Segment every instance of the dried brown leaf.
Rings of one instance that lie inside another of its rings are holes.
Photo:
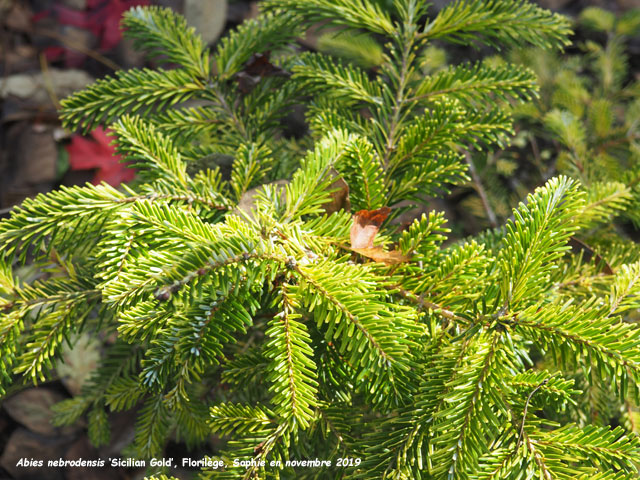
[[[387,207],[383,207],[375,210],[360,210],[354,215],[353,224],[350,233],[351,249],[368,249],[373,247],[373,242],[375,237],[378,232],[381,225],[388,216],[391,210]]]

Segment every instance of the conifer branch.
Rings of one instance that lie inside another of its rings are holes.
[[[394,286],[387,286],[388,289],[399,293],[405,298],[417,304],[422,309],[430,309],[434,314],[442,316],[449,320],[452,320],[462,325],[468,326],[470,322],[466,319],[457,315],[453,312],[437,304],[424,299],[422,295],[417,295],[407,290],[402,289],[399,285]]]
[[[160,111],[189,99],[204,95],[206,87],[203,82],[193,79],[189,73],[183,70],[158,70],[142,69],[140,70],[117,71],[115,76],[99,80],[90,87],[63,100],[61,104],[63,109],[60,116],[65,127],[73,130],[80,127],[85,133],[98,125],[108,125],[123,114],[148,113],[152,111]]]
[[[387,121],[386,143],[383,158],[383,164],[385,168],[389,165],[390,158],[396,147],[396,139],[397,131],[400,121],[402,107],[406,100],[405,98],[410,65],[410,57],[414,44],[414,38],[409,35],[403,35],[402,40],[403,44],[402,51],[400,55],[400,65],[397,79],[395,99],[392,108],[392,112],[390,117]]]
[[[553,262],[557,260],[567,248],[565,244],[571,235],[577,228],[573,222],[573,218],[579,211],[582,205],[583,198],[574,182],[565,177],[559,177],[550,181],[547,186],[537,190],[533,195],[529,195],[527,205],[521,203],[518,209],[513,211],[516,217],[515,222],[509,221],[507,225],[508,234],[505,238],[505,246],[500,255],[501,269],[504,275],[501,289],[505,308],[515,308],[525,295],[535,299],[535,294],[543,288],[544,277],[553,267]]]
[[[465,65],[452,67],[433,76],[428,77],[415,88],[414,96],[407,98],[407,102],[433,102],[442,98],[452,97],[468,105],[474,102],[488,102],[492,95],[500,99],[530,100],[536,92],[535,82],[536,78],[532,71],[520,68],[517,69],[510,65],[493,68],[478,63],[470,66]]]
[[[640,266],[637,246],[609,224],[621,215],[635,221],[637,171],[597,179],[593,174],[621,159],[617,149],[591,163],[589,156],[610,144],[628,151],[615,103],[603,98],[585,106],[586,128],[579,113],[562,106],[539,118],[553,135],[577,181],[560,175],[522,201],[506,225],[461,241],[459,225],[448,244],[444,213],[430,212],[399,228],[395,222],[405,212],[469,179],[463,152],[505,146],[513,134],[511,106],[537,96],[534,73],[506,61],[432,68],[433,39],[504,46],[562,47],[570,31],[565,20],[523,0],[456,0],[430,18],[426,0],[394,0],[392,6],[373,0],[267,0],[264,13],[222,38],[212,55],[183,19],[165,8],[135,8],[125,16],[126,33],[158,60],[179,65],[174,70],[135,69],[103,79],[63,101],[62,119],[68,128],[112,127],[120,155],[138,169],[136,186],[68,186],[25,202],[0,223],[0,396],[20,374],[37,382],[49,376],[64,340],[83,329],[102,338],[103,331],[118,337],[79,394],[54,407],[56,425],[69,425],[86,415],[89,438],[97,445],[109,442],[109,411],[137,409],[133,454],[141,458],[160,457],[170,437],[197,447],[212,433],[228,436],[223,469],[204,468],[201,478],[309,477],[475,479],[519,478],[617,480],[637,477],[640,447],[627,418],[631,402],[640,402],[640,334],[635,322],[640,302]],[[315,23],[341,27],[341,35],[357,44],[344,55],[297,53],[296,39]],[[362,458],[360,465],[310,471],[269,462],[303,458]],[[353,253],[359,241],[403,260],[391,267]],[[296,104],[305,105],[310,131],[290,132],[283,116]],[[606,70],[602,85],[614,92],[627,67],[620,61]],[[39,280],[13,275],[15,260],[32,261]],[[242,468],[231,467],[235,458],[266,463]],[[587,425],[613,417],[622,428]],[[588,239],[579,253],[569,247],[575,237]],[[622,55],[619,39],[605,53]],[[556,361],[552,374],[538,366]],[[593,50],[601,63],[606,49]],[[383,206],[395,207],[387,220]],[[628,32],[633,19],[619,23]]]
[[[425,26],[421,36],[425,38],[443,38],[460,43],[469,43],[477,39],[499,48],[503,42],[517,45],[530,44],[547,48],[558,47],[567,44],[567,36],[571,31],[567,20],[558,14],[554,14],[537,6],[521,1],[509,1],[457,0],[441,11],[436,18]]]
[[[122,23],[126,36],[134,39],[137,46],[148,50],[151,57],[158,58],[165,57],[167,62],[178,64],[194,75],[204,80],[208,80],[210,73],[210,62],[208,52],[193,27],[188,27],[186,20],[182,17],[177,16],[169,9],[154,7],[143,8],[138,6],[125,13]]]
[[[315,397],[317,393],[316,368],[315,363],[311,357],[310,338],[303,324],[298,321],[299,314],[294,313],[296,301],[291,297],[286,284],[282,289],[282,312],[270,321],[270,327],[266,333],[272,339],[267,346],[265,356],[273,359],[268,368],[272,372],[269,379],[273,382],[271,389],[275,394],[272,403],[277,406],[277,412],[285,419],[294,421],[294,428],[298,423],[303,429],[307,429],[314,414],[313,410],[317,403]]]
[[[326,20],[330,19],[335,24],[347,26],[352,28],[369,30],[381,34],[393,34],[395,29],[390,17],[378,4],[369,0],[307,0],[300,2],[293,0],[268,0],[264,2],[264,7],[267,11],[279,9],[289,12],[293,12],[304,17],[310,22]]]

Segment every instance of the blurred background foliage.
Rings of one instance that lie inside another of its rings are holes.
[[[503,150],[475,153],[469,160],[473,181],[464,187],[456,189],[449,196],[446,208],[449,216],[466,218],[466,229],[457,233],[462,236],[502,224],[511,214],[512,208],[534,188],[555,175],[564,174],[577,178],[591,191],[594,197],[602,198],[605,183],[614,181],[625,184],[635,206],[625,212],[624,217],[617,220],[617,227],[636,237],[640,221],[640,9],[633,8],[615,13],[597,6],[586,6],[574,19],[574,44],[563,53],[531,48],[492,53],[486,49],[445,48],[437,45],[427,48],[421,59],[422,73],[431,74],[453,64],[470,61],[488,54],[484,61],[497,66],[509,61],[533,69],[539,78],[540,95],[535,101],[517,107],[515,112],[516,128],[510,145]],[[349,35],[339,32],[327,32],[318,37],[318,48],[322,51],[341,56],[364,67],[374,69],[382,62],[383,47],[370,35]],[[541,2],[553,7],[566,6],[569,2]]]

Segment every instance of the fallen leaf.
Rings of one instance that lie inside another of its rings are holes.
[[[609,264],[591,247],[573,235],[569,240],[568,244],[576,255],[580,252],[584,252],[584,258],[585,262],[589,262],[593,259],[596,266],[601,267],[603,272],[608,275],[614,275],[615,273]]]
[[[37,51],[32,45],[17,45],[4,51],[0,50],[0,62],[6,64],[5,71],[31,71],[38,68],[37,57]]]
[[[4,17],[2,23],[8,28],[13,30],[28,31],[31,29],[31,19],[32,13],[27,3],[29,2],[12,2],[11,7]]]
[[[112,480],[121,478],[125,478],[117,468],[97,468],[78,466],[64,468],[66,480],[84,480],[89,478],[93,480]],[[82,435],[68,450],[65,455],[65,460],[72,460],[84,459],[95,460],[100,458],[97,449],[91,445],[87,437]]]
[[[87,5],[87,0],[62,0],[62,3],[71,8],[73,8],[77,10],[82,10],[86,9]]]
[[[0,79],[0,98],[6,98],[11,95],[39,105],[49,103],[50,99],[47,89],[47,85],[51,85],[55,93],[58,98],[63,98],[78,90],[82,89],[93,81],[93,78],[84,71],[74,69],[62,70],[54,68],[49,68],[47,72],[46,76],[41,72],[14,74]]]
[[[377,247],[358,249],[351,249],[355,252],[376,262],[392,265],[405,262],[409,260],[410,256],[402,254],[400,250],[384,251],[381,247]]]
[[[238,88],[242,93],[247,94],[254,88],[263,77],[272,76],[288,77],[291,74],[283,69],[271,63],[269,59],[270,53],[269,51],[262,53],[254,53],[246,64],[243,70],[237,73],[235,77],[238,82]]]
[[[383,207],[375,210],[360,210],[354,215],[353,224],[350,233],[351,249],[365,249],[373,247],[373,241],[381,225],[391,212],[390,207]]]
[[[88,334],[84,333],[72,339],[73,347],[69,347],[67,343],[64,343],[62,354],[64,362],[59,364],[56,369],[63,383],[69,392],[74,396],[80,393],[82,386],[89,377],[91,373],[97,366],[98,361],[100,360],[99,343]]]
[[[31,18],[34,23],[44,20],[56,19],[57,24],[64,26],[71,26],[88,31],[99,40],[99,50],[109,50],[115,47],[121,39],[120,21],[124,12],[135,6],[149,5],[149,0],[87,0],[85,9],[81,11],[55,2],[52,8],[40,12]],[[44,48],[44,52],[48,61],[54,61],[67,52],[72,52],[65,46]]]
[[[111,440],[108,445],[104,445],[98,449],[100,458],[108,457],[116,455],[121,455],[123,450],[133,441],[135,434],[135,428],[138,411],[137,407],[132,408],[134,409],[118,412],[113,412],[109,414],[109,420],[111,432]]]
[[[262,77],[271,76],[289,76],[288,72],[270,62],[269,58],[271,53],[267,50],[265,53],[254,53],[244,68],[244,72],[252,76],[258,76]]]
[[[386,206],[376,210],[360,210],[354,216],[353,224],[350,232],[351,248],[354,252],[378,262],[390,265],[396,264],[408,261],[410,257],[397,250],[385,251],[379,246],[374,247],[373,242],[375,237],[378,232],[381,225],[388,216],[391,210]]]
[[[57,150],[51,127],[41,124],[32,124],[28,127],[24,128],[17,139],[18,143],[15,152],[15,162],[17,169],[14,181],[15,185],[24,186],[46,183],[55,181],[56,177]]]
[[[95,47],[96,39],[94,35],[86,29],[69,25],[61,28],[61,39],[59,40],[64,48],[61,55],[64,59],[64,66],[70,68],[82,68],[86,60],[86,51],[90,51]],[[45,57],[47,54],[47,49],[45,48]]]
[[[121,183],[131,181],[135,175],[135,171],[125,163],[120,161],[120,156],[115,154],[115,148],[111,143],[111,139],[100,126],[90,133],[92,139],[85,138],[77,134],[73,136],[71,143],[66,147],[69,155],[69,163],[71,170],[84,170],[95,169],[96,171],[92,181],[95,185],[103,181],[115,186]]]
[[[52,480],[64,480],[63,469],[47,468],[48,460],[57,460],[61,458],[73,437],[44,437],[33,433],[23,428],[17,428],[10,436],[0,459],[0,466],[14,478],[25,479]],[[32,466],[17,466],[21,459],[42,461],[42,467]]]
[[[349,195],[349,187],[345,180],[342,178],[336,170],[332,168],[329,173],[336,180],[328,187],[331,191],[331,202],[323,205],[324,211],[329,214],[342,210],[349,211],[351,207]]]
[[[271,186],[276,189],[282,199],[284,199],[286,186],[291,182],[282,179],[247,190],[241,197],[236,208],[231,212],[239,216],[241,210],[250,217],[253,218],[253,214],[252,211],[255,207],[258,193],[267,185]]]
[[[51,406],[65,399],[59,393],[43,388],[30,388],[14,395],[3,402],[3,407],[12,419],[21,424],[33,432],[48,436],[59,436],[61,432],[71,433],[74,429],[66,426],[62,429],[54,427],[51,423],[52,415]]]

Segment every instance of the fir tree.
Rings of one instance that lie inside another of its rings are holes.
[[[504,227],[444,246],[449,231],[442,213],[423,215],[401,231],[384,218],[390,206],[417,205],[467,179],[465,151],[506,145],[512,130],[510,106],[531,100],[537,89],[533,72],[514,65],[462,64],[424,76],[419,67],[432,39],[468,44],[557,48],[567,44],[568,22],[527,2],[504,0],[458,0],[432,16],[423,0],[395,0],[388,10],[371,0],[267,0],[263,14],[229,34],[211,54],[181,17],[161,8],[133,8],[124,18],[126,33],[157,59],[178,68],[129,70],[99,81],[64,101],[61,116],[67,128],[112,127],[119,152],[138,169],[138,181],[117,189],[104,184],[65,188],[28,200],[0,224],[0,319],[2,394],[15,380],[43,381],[55,366],[63,342],[80,331],[117,337],[81,394],[57,406],[57,424],[68,424],[87,414],[89,435],[96,446],[110,441],[106,412],[139,408],[133,452],[142,459],[161,455],[172,435],[196,445],[212,434],[229,436],[224,451],[214,453],[227,467],[203,470],[200,478],[635,479],[640,452],[631,417],[616,428],[592,422],[581,399],[582,392],[597,389],[620,411],[632,411],[640,399],[640,332],[633,321],[640,302],[640,255],[635,244],[616,238],[604,255],[611,271],[568,248],[570,237],[605,227],[608,217],[629,207],[628,199],[592,198],[579,181],[559,175],[527,196]],[[324,54],[292,52],[292,41],[317,21],[385,40],[380,67],[369,70]],[[296,141],[283,134],[283,118],[292,105],[306,101],[310,135]],[[14,276],[13,264],[28,260],[39,264],[47,275],[26,285]],[[378,247],[357,248],[351,240],[360,227],[373,229]],[[287,468],[287,459],[332,459],[331,468]],[[340,181],[348,186],[350,207],[330,208]],[[234,468],[232,458],[255,461],[249,468]],[[252,209],[237,207],[246,195],[253,195]],[[407,207],[391,209],[390,220]],[[283,187],[272,181],[290,179]]]
[[[632,223],[636,229],[640,223],[640,173],[638,160],[640,156],[640,83],[630,67],[630,40],[640,32],[640,9],[633,9],[618,16],[597,7],[588,7],[575,22],[581,39],[571,55],[534,47],[520,48],[509,53],[508,58],[535,70],[540,86],[540,95],[536,101],[517,106],[515,118],[519,128],[518,137],[511,150],[490,156],[482,151],[474,157],[479,179],[487,195],[484,211],[494,211],[496,217],[507,218],[519,198],[506,184],[514,185],[513,174],[517,175],[522,190],[533,184],[539,184],[559,173],[578,178],[594,203],[603,198],[632,203],[619,211],[619,223]],[[590,241],[595,248],[602,236],[595,235]],[[495,57],[492,62],[500,64],[505,60]],[[480,211],[470,202],[470,208]]]

